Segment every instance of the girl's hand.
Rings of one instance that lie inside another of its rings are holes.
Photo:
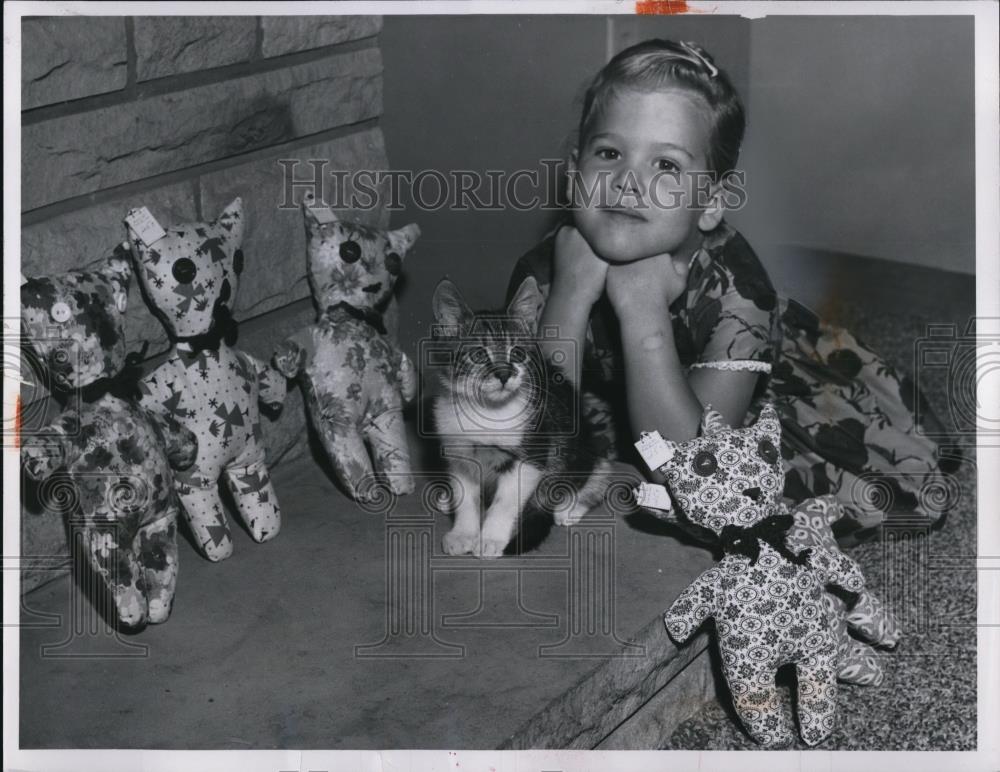
[[[609,268],[608,263],[597,256],[575,226],[567,225],[561,228],[556,235],[555,243],[553,288],[570,295],[581,303],[587,303],[589,308],[599,299],[605,288],[605,279]]]
[[[686,289],[688,267],[686,261],[675,261],[670,254],[664,253],[629,263],[611,265],[607,270],[606,287],[609,298],[619,319],[631,317],[653,315],[664,317],[668,308]]]

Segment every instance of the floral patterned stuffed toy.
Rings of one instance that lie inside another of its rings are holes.
[[[142,286],[175,343],[167,359],[141,382],[141,402],[150,409],[174,418],[198,435],[199,447],[196,463],[176,478],[182,505],[198,546],[207,559],[218,562],[230,556],[233,548],[231,534],[219,491],[219,477],[224,479],[253,540],[261,543],[276,536],[280,528],[280,510],[265,461],[258,402],[276,406],[285,399],[285,380],[267,365],[230,345],[236,328],[229,311],[235,300],[244,261],[241,247],[244,228],[241,199],[237,198],[213,221],[178,224],[164,230],[150,220],[146,209],[132,210],[126,219],[129,241]]]
[[[789,663],[796,666],[798,694],[797,706],[801,736],[808,745],[815,745],[829,735],[835,724],[838,660],[838,649],[827,614],[824,585],[832,584],[854,594],[864,589],[864,579],[857,564],[845,555],[817,546],[806,549],[789,548],[785,542],[794,519],[781,506],[783,476],[779,451],[780,427],[775,409],[768,404],[753,427],[731,430],[719,414],[706,405],[699,437],[680,443],[665,442],[658,433],[644,434],[636,445],[648,465],[664,474],[672,496],[689,522],[715,532],[725,554],[719,564],[700,575],[673,603],[665,614],[666,630],[678,644],[688,639],[710,616],[715,618],[723,670],[738,714],[754,741],[771,748],[788,744],[793,736],[775,682],[776,669]],[[666,490],[645,484],[636,492],[640,503],[665,507]]]
[[[308,274],[319,313],[317,322],[282,343],[274,354],[274,365],[289,378],[300,377],[310,417],[341,484],[352,497],[361,502],[376,496],[373,471],[382,474],[395,494],[407,494],[414,490],[402,409],[415,396],[417,383],[414,366],[387,334],[381,315],[390,299],[405,256],[421,233],[415,223],[390,232],[338,221],[332,209],[318,205],[310,195],[303,203],[307,240]]]
[[[66,407],[54,423],[24,440],[22,454],[26,476],[36,481],[57,480],[54,473],[63,468],[70,481],[74,517],[82,518],[82,545],[93,568],[104,581],[113,599],[118,620],[129,627],[164,622],[170,614],[178,572],[177,530],[178,502],[171,467],[182,468],[193,463],[198,446],[195,436],[168,417],[147,412],[126,394],[130,391],[119,376],[126,364],[124,322],[131,271],[127,258],[115,256],[87,270],[25,280],[21,287],[22,330],[50,375],[54,397]],[[44,486],[40,493],[45,504]]]

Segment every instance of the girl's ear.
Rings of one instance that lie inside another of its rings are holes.
[[[445,278],[440,281],[435,290],[432,299],[432,307],[435,318],[438,324],[450,327],[455,327],[460,330],[465,328],[473,317],[473,313],[464,300],[456,286],[449,279]]]
[[[710,189],[710,198],[708,204],[700,216],[698,222],[698,228],[704,232],[708,232],[717,227],[723,218],[725,211],[725,207],[723,201],[723,187],[722,183],[714,183]]]
[[[575,199],[574,195],[576,179],[578,175],[578,165],[579,151],[577,147],[573,147],[570,151],[567,161],[566,187],[564,192],[568,203],[573,206]]]

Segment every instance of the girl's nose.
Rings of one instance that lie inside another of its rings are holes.
[[[612,180],[612,191],[617,197],[628,196],[642,197],[644,193],[642,181],[633,169],[629,166],[625,166],[615,173]]]

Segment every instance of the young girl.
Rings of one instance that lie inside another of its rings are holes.
[[[846,331],[827,326],[803,306],[778,296],[751,246],[724,221],[725,202],[733,192],[724,179],[735,168],[745,126],[744,109],[727,76],[698,45],[651,39],[620,52],[597,74],[586,93],[570,170],[572,220],[519,260],[509,283],[513,292],[527,275],[535,276],[546,298],[539,324],[557,326],[561,337],[578,340],[585,355],[569,371],[581,384],[589,419],[607,436],[609,456],[633,440],[614,428],[627,413],[633,436],[653,428],[675,442],[695,436],[704,404],[709,403],[735,427],[754,422],[763,402],[774,402],[782,421],[787,496],[796,500],[833,492],[863,526],[875,525],[888,513],[904,512],[937,523],[944,513],[926,504],[933,486],[941,484],[937,447],[920,433],[905,403],[909,396],[892,369]]]

